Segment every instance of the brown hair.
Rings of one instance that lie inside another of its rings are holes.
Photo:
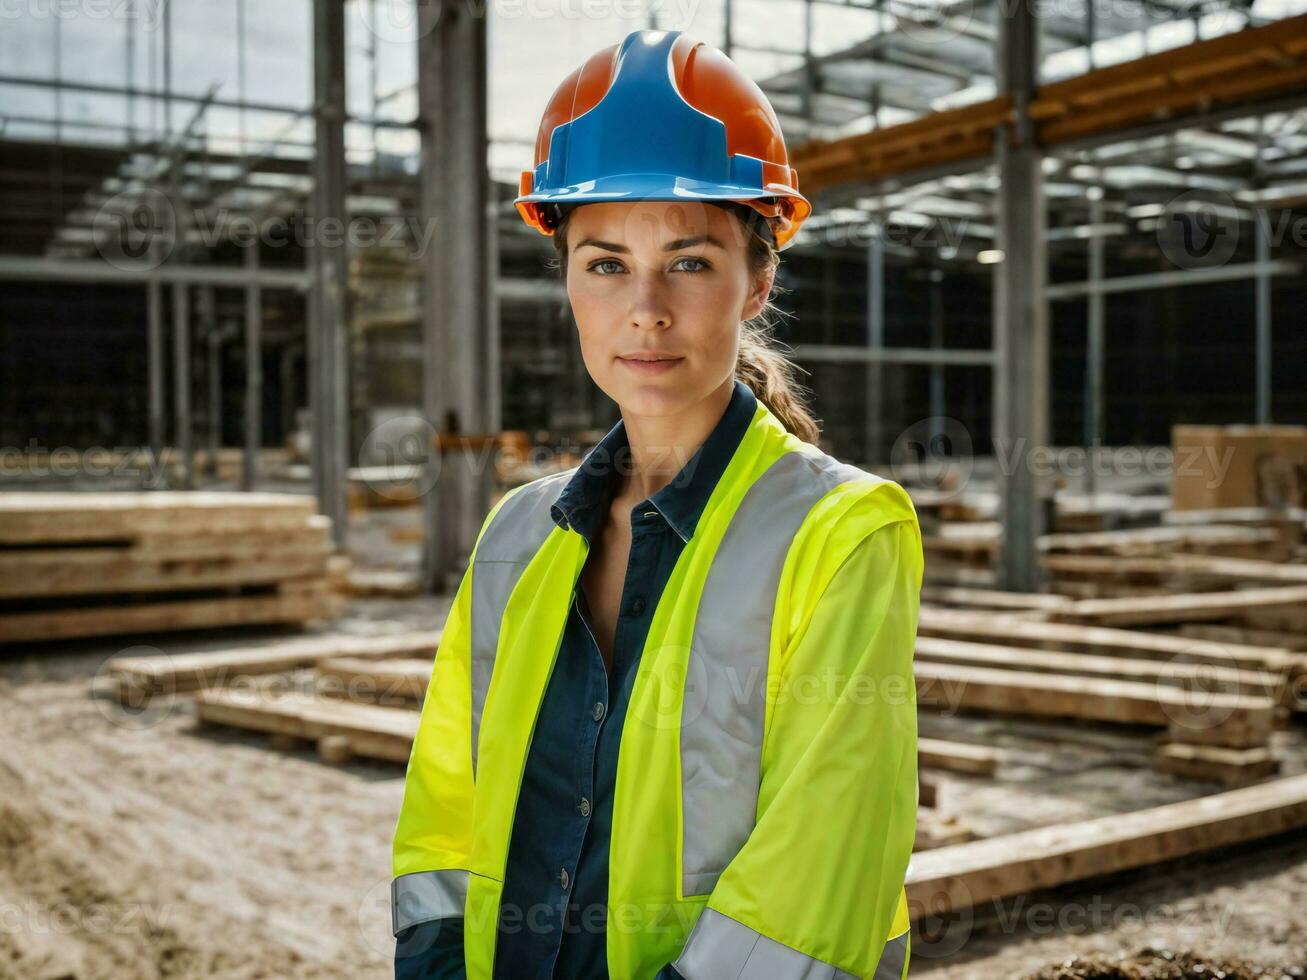
[[[741,323],[739,351],[735,374],[793,435],[810,444],[818,445],[822,432],[807,406],[807,391],[795,378],[799,368],[772,344],[775,327],[785,313],[773,304],[773,297],[785,289],[773,282],[772,290],[758,316]],[[735,202],[722,202],[720,206],[737,216],[749,233],[747,260],[750,276],[756,280],[779,265],[779,255],[757,211]],[[550,265],[560,269],[562,277],[566,279],[568,264],[566,236],[570,214],[575,207],[563,208],[552,236],[557,260]]]

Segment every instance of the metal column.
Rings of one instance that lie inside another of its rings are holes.
[[[487,21],[460,4],[433,3],[419,5],[418,83],[420,128],[422,132],[419,209],[423,228],[437,228],[436,243],[422,254],[423,411],[425,419],[442,435],[489,435],[500,429],[498,328],[491,291],[495,271],[494,214],[487,163]],[[493,454],[473,451],[430,456],[423,481],[425,529],[422,580],[427,591],[445,591],[461,574],[488,508],[493,481]],[[456,239],[459,247],[440,248],[439,238]]]
[[[175,283],[173,287],[174,339],[173,349],[174,353],[175,444],[181,475],[181,489],[194,489],[193,458],[193,440],[191,410],[190,331],[189,287],[183,283]]]
[[[147,304],[148,421],[151,458],[149,470],[151,476],[147,485],[151,489],[160,489],[163,485],[162,481],[156,482],[152,476],[163,472],[160,468],[164,453],[165,409],[165,360],[162,285],[158,279],[149,281],[146,288]]]
[[[1269,270],[1271,263],[1271,234],[1269,212],[1264,209],[1257,209],[1254,213],[1255,259],[1258,269],[1255,280],[1256,394],[1256,420],[1259,425],[1270,425],[1272,421],[1272,319],[1271,274]]]
[[[884,298],[884,246],[883,227],[877,222],[870,240],[867,253],[868,297],[867,311],[868,325],[868,348],[874,351],[882,351],[885,345]],[[880,466],[885,460],[882,427],[884,370],[880,359],[868,360],[866,371],[867,393],[866,423],[867,427],[866,453],[868,466]]]
[[[197,290],[199,331],[206,344],[206,373],[207,427],[206,434],[207,452],[206,469],[214,478],[219,475],[218,457],[221,446],[222,381],[221,359],[222,333],[216,320],[216,299],[212,286],[198,286]]]
[[[1086,468],[1085,491],[1090,494],[1096,493],[1096,460],[1099,447],[1104,438],[1105,330],[1105,293],[1092,288],[1087,297],[1088,310],[1086,380],[1085,385],[1085,438],[1089,464]],[[1101,188],[1090,188],[1089,219],[1091,234],[1089,241],[1088,281],[1092,284],[1100,283],[1105,277],[1105,239],[1101,231],[1104,215]]]
[[[345,547],[348,517],[346,490],[349,429],[347,339],[348,277],[345,131],[345,21],[343,0],[313,0],[316,152],[312,164],[313,185],[309,262],[314,278],[308,328],[312,472],[321,512],[331,519],[333,540],[339,550]]]
[[[259,265],[258,242],[254,241],[245,248],[245,267],[251,276],[245,292],[245,327],[244,346],[246,380],[244,402],[244,446],[241,485],[244,491],[254,490],[258,475],[258,453],[261,445],[263,382],[262,321],[262,298],[257,276]]]
[[[1034,471],[1032,451],[1048,445],[1048,310],[1044,289],[1046,277],[1045,229],[1046,221],[1040,149],[1027,111],[1037,83],[1039,23],[1031,4],[1016,4],[1001,17],[997,71],[998,93],[1012,96],[1015,125],[998,129],[996,143],[996,161],[999,179],[997,235],[1003,258],[995,267],[994,298],[994,338],[996,358],[993,381],[994,439],[1003,545],[998,575],[1002,588],[1035,592],[1040,576],[1035,545],[1047,522],[1045,480]]]

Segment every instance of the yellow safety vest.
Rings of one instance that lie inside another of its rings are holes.
[[[904,881],[915,835],[918,796],[916,704],[911,665],[923,565],[919,525],[910,499],[898,484],[842,462],[794,437],[761,401],[663,591],[642,652],[622,733],[611,832],[606,960],[614,980],[649,980],[668,961],[688,980],[860,978],[902,980],[911,947]],[[491,980],[497,920],[516,801],[534,725],[589,546],[581,533],[554,524],[549,508],[575,469],[514,488],[489,512],[444,628],[407,771],[404,799],[394,838],[393,931],[434,919],[462,915],[469,980]]]

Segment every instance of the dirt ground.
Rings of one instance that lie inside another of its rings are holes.
[[[195,727],[185,700],[134,715],[93,694],[103,663],[125,644],[103,641],[0,652],[0,980],[144,980],[212,977],[227,980],[390,977],[389,843],[402,793],[402,767],[389,764],[324,765],[309,751],[275,751],[263,736]],[[1299,977],[1307,975],[1307,833],[1294,835],[1022,899],[928,926],[915,938],[912,977],[987,980],[1123,977]],[[1147,734],[981,718],[922,717],[922,733],[995,745],[1002,755],[999,781],[948,776],[941,795],[947,812],[964,814],[983,835],[1114,812],[1209,793],[1218,787],[1156,775],[1149,767]],[[338,628],[353,632],[437,627],[449,600],[425,599],[359,601]],[[253,643],[285,637],[231,632],[224,636],[137,638],[130,642],[171,653]],[[1307,771],[1307,740],[1300,729],[1279,734],[1290,772]]]

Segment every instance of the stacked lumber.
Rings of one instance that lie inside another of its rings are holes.
[[[267,493],[208,492],[14,493],[0,493],[0,643],[239,625],[306,622],[339,617],[342,611],[341,581],[349,560],[333,554],[329,519],[315,513],[316,502],[309,496]]]
[[[1285,711],[1307,711],[1307,656],[1284,649],[1226,644],[1179,636],[1064,622],[1042,622],[1018,616],[926,607],[919,614],[915,670],[920,704],[927,707],[976,709],[1006,713],[1157,727],[1165,733],[1153,756],[1157,770],[1234,785],[1259,779],[1279,770],[1279,759],[1270,749],[1272,729]],[[1097,600],[1097,602],[1155,606],[1161,599]],[[1067,607],[1083,608],[1088,600]]]
[[[934,583],[967,587],[987,587],[996,583],[995,565],[1001,549],[1001,531],[997,521],[978,521],[961,523],[942,522],[932,529],[923,529],[922,543],[925,562],[925,580]]]
[[[1293,541],[1281,528],[1235,524],[1186,523],[1120,531],[1079,534],[1051,534],[1039,538],[1040,562],[1048,576],[1050,591],[1078,598],[1098,598],[1156,595],[1230,588],[1238,584],[1307,583],[1307,565],[1286,564]]]

